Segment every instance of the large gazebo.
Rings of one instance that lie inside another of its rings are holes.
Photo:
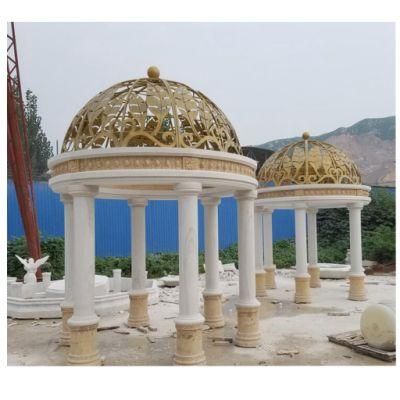
[[[95,271],[94,198],[127,199],[131,210],[132,244],[132,289],[130,293],[130,312],[127,324],[132,327],[149,325],[146,282],[146,265],[145,210],[148,199],[178,199],[180,292],[179,299],[179,314],[175,321],[177,337],[174,361],[178,364],[199,364],[205,361],[202,343],[202,326],[204,321],[212,327],[224,326],[218,271],[218,205],[221,197],[235,195],[238,205],[239,296],[237,304],[238,322],[234,341],[237,346],[254,347],[259,343],[259,303],[256,299],[255,282],[254,225],[254,202],[257,195],[256,162],[243,156],[234,128],[220,109],[203,94],[181,83],[161,79],[157,67],[149,67],[148,77],[119,83],[96,95],[74,117],[65,137],[61,153],[49,161],[50,187],[61,195],[65,212],[65,267],[66,295],[62,305],[63,325],[61,341],[70,346],[67,362],[76,365],[99,365],[100,357],[96,342],[96,335],[99,318],[94,311],[94,277]],[[198,278],[198,202],[199,198],[205,207],[205,237],[206,285],[204,293],[204,317],[200,313]]]
[[[265,161],[258,174],[260,186],[255,204],[256,258],[256,271],[259,278],[257,286],[261,292],[263,286],[271,289],[275,287],[275,266],[273,262],[272,214],[275,209],[295,209],[295,245],[296,250],[295,303],[311,303],[310,287],[320,287],[317,245],[317,209],[330,208],[345,208],[349,209],[351,266],[349,277],[350,283],[349,300],[365,300],[364,278],[365,276],[362,264],[361,227],[361,209],[370,202],[369,192],[371,187],[361,184],[361,176],[354,162],[347,157],[341,150],[325,142],[310,139],[310,135],[306,131],[301,139],[282,148]]]

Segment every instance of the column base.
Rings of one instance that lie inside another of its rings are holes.
[[[307,277],[295,277],[295,303],[311,303],[310,284],[310,278],[309,276]]]
[[[313,265],[308,267],[308,272],[310,276],[310,287],[313,288],[319,288],[321,287],[320,276],[320,269],[317,265]]]
[[[202,344],[202,323],[189,324],[180,325],[182,324],[175,323],[177,332],[176,351],[174,357],[174,363],[178,365],[197,365],[205,363],[205,356]]]
[[[62,326],[60,334],[60,344],[63,346],[70,346],[70,340],[71,336],[70,332],[70,328],[67,323],[68,319],[72,316],[73,312],[73,307],[61,305],[62,319]]]
[[[143,326],[149,326],[148,305],[148,293],[136,294],[132,293],[129,295],[130,299],[130,309],[127,324],[130,327],[135,328]]]
[[[222,310],[222,294],[203,294],[204,302],[204,310],[205,324],[212,328],[219,328],[224,326],[225,322]]]
[[[234,344],[239,347],[253,348],[256,347],[260,344],[261,334],[259,328],[259,306],[246,306],[236,305],[237,311],[237,331],[234,338]]]
[[[262,271],[256,271],[256,297],[267,297],[266,286],[265,282],[266,278],[266,274],[264,270],[260,270]]]
[[[362,275],[358,276],[349,276],[350,286],[348,299],[350,300],[359,301],[363,301],[367,300],[364,282],[365,278],[366,277]]]
[[[272,289],[276,289],[276,281],[275,279],[276,267],[274,264],[273,266],[265,268],[266,276],[265,282],[266,282],[265,286],[267,290]]]
[[[87,325],[89,326],[70,326],[70,350],[67,359],[67,363],[70,365],[84,366],[97,365],[101,365],[101,361],[99,353],[97,349],[96,337],[98,324]]]

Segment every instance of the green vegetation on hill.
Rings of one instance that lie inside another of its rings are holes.
[[[384,140],[390,140],[395,138],[395,116],[391,116],[383,118],[370,118],[364,119],[347,128],[342,127],[335,130],[331,132],[317,136],[321,140],[325,140],[332,136],[340,134],[344,132],[354,135],[361,135],[365,133],[374,133],[378,137]]]
[[[356,135],[361,135],[367,133],[374,133],[375,135],[383,140],[391,140],[395,138],[395,115],[383,118],[370,118],[362,120],[349,127],[341,127],[333,131],[313,137],[313,138],[324,141],[331,137],[345,133]],[[267,142],[258,146],[259,147],[275,151],[280,149],[290,143],[299,140],[300,134],[298,136],[285,139],[280,139]]]

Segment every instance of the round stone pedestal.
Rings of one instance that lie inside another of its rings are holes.
[[[265,268],[266,277],[265,280],[265,286],[267,290],[272,289],[276,289],[276,283],[275,279],[276,267],[274,264],[273,266]]]
[[[62,326],[60,334],[60,344],[64,346],[69,346],[70,344],[70,340],[71,336],[70,332],[70,328],[67,323],[68,319],[72,316],[73,312],[73,307],[63,306],[61,304],[62,320]]]
[[[204,312],[205,324],[212,328],[217,328],[225,326],[225,322],[222,310],[222,294],[209,294],[203,293],[204,303]]]
[[[70,350],[67,359],[67,363],[70,365],[84,366],[97,365],[101,365],[101,362],[96,341],[98,323],[87,326],[70,326]]]
[[[375,304],[368,307],[361,316],[360,324],[361,334],[369,345],[376,348],[387,351],[395,351],[396,347],[396,326],[395,309],[382,304]]]
[[[311,303],[310,284],[310,278],[309,276],[307,277],[295,277],[295,303]]]
[[[130,304],[129,317],[127,322],[127,326],[135,328],[143,326],[149,326],[148,307],[148,293],[142,293],[138,294],[132,293],[129,295],[130,299]]]
[[[202,323],[188,324],[182,324],[175,322],[177,334],[176,349],[174,357],[175,364],[180,365],[197,365],[205,363],[205,356],[202,345]]]
[[[234,338],[234,343],[236,346],[249,348],[253,347],[257,347],[260,343],[261,336],[259,328],[259,306],[248,306],[236,305],[237,311],[237,330],[236,334]]]
[[[310,276],[310,287],[313,288],[319,288],[321,287],[320,276],[320,269],[317,265],[313,265],[308,267],[308,272]]]
[[[266,286],[265,282],[266,280],[266,274],[264,270],[260,271],[257,271],[256,274],[256,297],[267,297]]]
[[[367,300],[364,283],[365,277],[365,276],[355,276],[349,275],[350,286],[348,299],[350,300],[359,301],[363,301]]]

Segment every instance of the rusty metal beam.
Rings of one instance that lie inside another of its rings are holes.
[[[24,108],[19,72],[14,23],[11,23],[11,35],[7,35],[9,42],[7,60],[7,145],[8,163],[10,167],[16,191],[21,217],[23,224],[29,253],[30,257],[37,259],[41,257],[40,241],[34,199],[33,185],[26,123],[25,119]],[[39,267],[36,278],[41,279],[41,271]]]

